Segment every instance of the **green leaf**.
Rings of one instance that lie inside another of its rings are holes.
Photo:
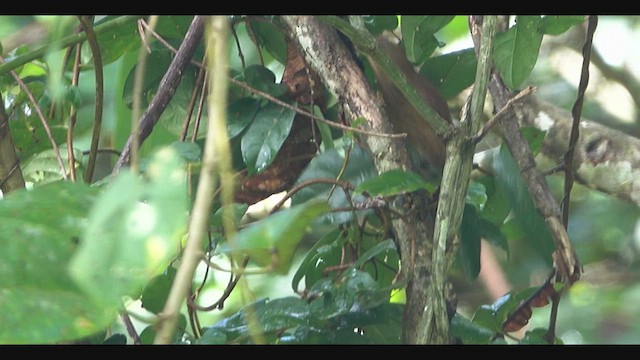
[[[506,192],[497,182],[496,178],[493,176],[481,176],[475,181],[480,182],[484,185],[487,197],[487,199],[480,214],[481,217],[496,225],[501,225],[504,221],[511,210],[511,206]]]
[[[496,333],[500,333],[502,330],[502,322],[504,319],[501,320],[496,318],[495,311],[492,307],[487,305],[483,305],[475,311],[471,321],[478,326],[485,328],[492,332]]]
[[[109,325],[115,319],[116,313],[99,308],[73,282],[67,271],[69,262],[76,250],[78,242],[87,225],[86,216],[95,200],[97,190],[82,183],[56,182],[29,190],[20,190],[7,194],[0,202],[0,264],[0,324],[0,343],[26,344],[51,343],[89,336]]]
[[[229,105],[227,112],[228,118],[227,127],[229,138],[232,139],[242,132],[251,122],[254,118],[259,109],[261,100],[254,98],[247,98],[249,97],[239,99]]]
[[[167,49],[159,48],[154,43],[151,47],[152,52],[147,55],[147,61],[143,78],[143,83],[141,87],[142,92],[141,97],[141,105],[143,108],[147,106],[149,101],[154,95],[161,80],[171,62],[173,54]],[[133,103],[135,75],[137,69],[137,64],[129,72],[126,78],[122,95],[123,103],[132,109]]]
[[[528,126],[530,127],[522,127],[521,130],[523,136],[529,145],[533,156],[535,157],[539,152],[542,146],[546,132],[537,128]]]
[[[126,345],[127,343],[127,339],[125,335],[123,334],[115,334],[104,340],[102,344],[107,345]]]
[[[355,270],[364,264],[380,254],[385,253],[389,251],[396,251],[396,245],[392,239],[388,239],[375,245],[369,249],[356,260],[352,265],[346,272],[347,273]]]
[[[284,34],[281,29],[269,22],[261,21],[254,21],[250,24],[254,32],[257,42],[263,47],[278,61],[283,65],[287,63],[287,46]]]
[[[387,30],[392,31],[398,27],[398,17],[394,15],[378,15],[376,16],[365,16],[363,17],[366,28],[374,35],[378,35]]]
[[[451,335],[461,340],[466,344],[475,344],[482,345],[489,344],[495,333],[488,329],[469,320],[457,313],[456,313],[451,320]]]
[[[540,16],[518,16],[516,20],[516,25],[512,27],[505,32],[497,34],[494,44],[494,61],[507,86],[511,89],[517,89],[526,80],[536,64],[543,35],[540,29]]]
[[[23,164],[33,157],[37,154],[51,149],[52,145],[48,135],[39,120],[35,116],[25,117],[19,116],[19,119],[10,119],[18,121],[12,121],[10,127],[11,135],[14,141],[18,155]],[[65,142],[68,129],[66,125],[63,125],[52,119],[49,127],[53,138],[57,145]]]
[[[536,208],[526,185],[518,167],[507,146],[503,144],[499,150],[498,157],[493,161],[493,165],[496,183],[507,195],[515,216],[514,220],[522,229],[526,229],[525,237],[532,246],[544,259],[550,263],[552,257],[551,255],[555,248],[553,239],[546,223]]]
[[[328,212],[330,207],[324,202],[316,201],[310,201],[306,203],[282,210],[248,226],[237,233],[233,240],[219,246],[221,252],[250,256],[251,260],[263,267],[272,266],[279,274],[286,274],[289,269],[296,248],[311,224],[315,221],[317,217]]]
[[[260,328],[263,333],[275,332],[297,326],[307,324],[309,313],[309,305],[302,299],[295,297],[284,297],[267,301],[262,307],[255,309],[257,318],[260,319]]]
[[[215,327],[207,328],[200,338],[196,342],[196,344],[201,345],[220,345],[225,344],[227,340],[227,335],[220,329]]]
[[[295,111],[285,108],[273,103],[269,103],[258,111],[254,120],[248,128],[241,140],[241,147],[243,159],[247,167],[248,175],[251,176],[264,171],[274,160],[278,152],[289,134],[296,114]]]
[[[568,30],[573,26],[581,24],[585,22],[585,15],[576,15],[570,16],[564,15],[560,16],[556,15],[555,16],[547,15],[542,17],[541,24],[541,30],[544,34],[555,35],[559,35],[566,32]]]
[[[60,167],[56,154],[53,149],[47,149],[31,157],[24,165],[22,169],[24,179],[38,185],[41,185],[64,179]],[[69,175],[68,164],[69,164],[66,145],[59,148],[60,156],[65,167],[66,171],[66,175]],[[76,170],[78,169],[83,156],[82,152],[78,149],[73,149]]]
[[[240,225],[240,221],[245,214],[249,206],[245,203],[232,203],[216,210],[214,214],[210,218],[210,226],[215,227],[222,228],[224,216],[232,216],[232,220],[234,225],[236,226]],[[229,207],[230,211],[228,213],[224,210]]]
[[[195,128],[197,111],[190,111],[189,106],[192,97],[197,75],[194,66],[187,68],[184,73],[181,80],[171,100],[167,105],[158,119],[158,123],[174,135],[181,135],[183,131],[185,119],[189,118],[189,127],[186,132],[187,137],[191,137]],[[201,115],[201,120],[198,129],[198,137],[202,138],[206,132],[207,122],[207,109],[206,102]],[[155,88],[152,93],[155,95]],[[166,68],[162,71],[166,72]]]
[[[465,204],[464,212],[460,231],[461,243],[460,241],[459,258],[462,263],[463,270],[468,279],[471,280],[475,279],[478,275],[480,270],[480,255],[481,235],[479,229],[479,221],[477,215],[476,208],[469,204]]]
[[[100,50],[101,59],[104,65],[110,64],[118,59],[126,53],[137,49],[141,46],[140,37],[138,31],[137,22],[132,21],[104,32],[95,35],[96,36]],[[107,16],[94,23],[97,25],[111,21],[119,16]],[[92,54],[86,42],[82,54]],[[93,68],[93,62],[91,61],[87,63],[90,68]],[[71,67],[73,62],[69,62]]]
[[[548,336],[548,330],[543,328],[536,328],[526,332],[524,337],[517,344],[538,345],[549,345],[549,343],[546,339]],[[556,338],[554,344],[562,345],[561,341]]]
[[[320,248],[328,245],[337,242],[341,235],[342,231],[339,229],[334,229],[334,230],[325,235],[320,240],[316,241],[300,264],[292,279],[292,288],[294,292],[299,291],[298,286],[301,279],[304,277],[307,284],[313,284],[317,279],[321,277],[321,272],[316,272],[315,278],[313,277],[312,272],[318,265],[326,263],[326,261],[319,261],[321,254]]]
[[[461,50],[438,56],[428,58],[421,67],[419,73],[427,78],[433,85],[437,87],[441,95],[448,100],[453,98],[474,83],[477,64],[477,59],[473,48]]]
[[[427,182],[417,174],[412,172],[399,169],[394,169],[385,172],[376,177],[364,181],[357,186],[355,193],[367,193],[371,196],[391,196],[415,191],[423,189],[432,194],[436,190],[437,185]]]
[[[147,181],[135,176],[128,171],[121,171],[114,180],[99,197],[90,212],[87,227],[83,234],[81,244],[70,265],[71,275],[78,285],[106,309],[120,308],[123,295],[135,298],[140,296],[143,286],[153,277],[166,269],[179,250],[180,238],[186,230],[187,217],[186,174],[183,163],[175,150],[170,147],[165,147],[154,154],[145,174]]]
[[[408,60],[413,63],[417,64],[421,63],[430,56],[435,49],[441,45],[434,35],[439,30],[448,24],[455,16],[444,16],[440,15],[432,16],[416,16],[410,15],[401,17],[401,30],[403,37],[403,42]]]
[[[266,67],[257,64],[248,66],[244,71],[244,78],[247,84],[252,87],[275,97],[279,97],[285,94],[287,91],[286,85],[275,82],[276,78],[274,73]]]
[[[194,16],[180,15],[173,15],[169,16],[159,16],[154,31],[159,34],[163,38],[169,38],[182,40],[193,20]]]
[[[495,246],[504,250],[509,257],[509,248],[506,236],[502,231],[500,227],[482,218],[478,218],[478,224],[477,224],[480,237],[486,239],[490,243]]]
[[[309,309],[309,305],[303,300],[299,298],[290,296],[272,300],[266,299],[260,299],[248,305],[235,314],[218,322],[204,331],[202,338],[197,342],[200,344],[222,344],[229,340],[240,338],[250,339],[250,334],[246,319],[248,308],[250,308],[254,316],[259,319],[259,330],[263,335],[272,333],[274,334],[279,333],[291,328],[308,325]]]
[[[150,325],[145,328],[140,334],[140,338],[141,344],[146,345],[150,345],[154,344],[154,341],[157,334],[156,325]],[[181,342],[181,339],[185,331],[187,324],[186,318],[184,314],[180,313],[178,316],[178,322],[173,338],[173,344],[177,344]]]
[[[198,143],[183,141],[176,141],[170,144],[170,145],[185,162],[200,162],[202,159],[202,149]]]
[[[345,167],[346,150],[341,148],[335,148],[324,152],[313,158],[296,183],[298,184],[311,179],[334,179],[339,178],[357,187],[363,181],[378,175],[373,162],[368,152],[356,145],[349,152],[347,163]],[[349,207],[351,203],[341,188],[328,184],[318,183],[304,188],[292,196],[292,204],[298,204],[303,203],[314,197],[328,202],[332,208]],[[328,213],[322,220],[329,223],[343,223],[349,221],[354,214],[350,211]],[[355,196],[352,201],[363,201],[365,197]]]
[[[487,199],[486,189],[484,185],[480,182],[475,181],[471,181],[469,184],[465,200],[466,203],[472,205],[479,211],[481,211],[486,203]]]
[[[141,306],[152,313],[158,314],[163,310],[174,280],[176,273],[176,269],[170,266],[165,272],[156,276],[151,279],[144,289],[141,296]]]

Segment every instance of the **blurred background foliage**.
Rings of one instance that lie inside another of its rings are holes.
[[[566,344],[619,344],[640,343],[640,268],[638,258],[640,246],[639,209],[633,205],[581,186],[574,186],[569,232],[585,271],[583,277],[563,296],[558,313],[557,336]],[[640,48],[634,40],[640,36],[640,16],[600,16],[593,49],[598,52],[591,67],[591,77],[582,116],[636,136],[640,134],[640,119],[637,84],[640,74]],[[545,36],[536,65],[527,83],[537,87],[540,98],[570,111],[576,96],[582,58],[580,52],[585,33],[574,28],[559,36]],[[130,70],[137,62],[137,52],[133,51],[105,66],[105,101],[103,125],[103,142],[120,149],[130,131],[131,110],[123,103],[122,89]],[[530,244],[515,236],[509,239],[509,255],[499,249],[494,249],[514,291],[540,285],[548,275],[550,268],[547,259]],[[79,96],[82,100],[78,113],[78,147],[87,148],[93,119],[95,83],[93,71],[81,72]],[[469,282],[461,273],[454,273],[459,302],[459,312],[470,317],[478,307],[491,301],[478,281]],[[294,295],[291,286],[292,273],[285,276],[251,275],[249,283],[256,297],[283,298]],[[471,47],[466,16],[456,16],[452,22],[437,34],[443,45],[437,52],[450,52]],[[0,16],[0,39],[6,39],[25,27],[37,24],[50,28],[74,22],[59,21],[60,16]],[[212,323],[236,313],[242,303],[238,294],[232,294],[222,309],[201,315],[202,323]],[[176,138],[169,129],[160,126],[144,144],[142,152],[150,152],[156,144],[163,144]],[[242,26],[238,26],[238,33],[246,63],[257,63],[257,53]],[[203,291],[201,299],[218,297],[228,279],[215,274]],[[551,310],[548,306],[533,310],[530,327],[547,327]],[[274,59],[265,58],[265,65],[275,73],[279,80],[284,67]],[[129,308],[140,313],[135,325],[144,329],[144,311],[138,303],[132,303]],[[558,176],[549,176],[549,183],[558,195],[562,190],[562,179]],[[302,243],[309,249],[318,239],[312,232]],[[232,56],[232,69],[239,72],[242,65],[237,56]],[[302,258],[296,258],[291,268],[294,272]],[[452,110],[459,103],[459,99],[452,99]],[[39,41],[44,44],[48,40],[46,36]],[[10,49],[2,49],[5,57]],[[298,251],[297,256],[304,255],[304,251]],[[203,276],[204,269],[197,276]]]

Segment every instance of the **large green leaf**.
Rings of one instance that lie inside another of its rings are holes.
[[[355,193],[366,193],[371,196],[391,196],[416,191],[422,189],[426,190],[430,194],[436,190],[437,185],[426,181],[416,173],[399,169],[393,169],[385,172],[373,178],[365,180],[357,186]]]
[[[147,167],[146,181],[127,171],[122,171],[100,196],[89,214],[88,224],[82,236],[82,242],[70,265],[70,271],[73,278],[84,291],[91,295],[96,302],[107,308],[115,308],[120,307],[123,295],[135,298],[140,296],[143,286],[154,276],[166,269],[172,259],[178,254],[180,237],[186,229],[187,215],[186,176],[183,163],[175,150],[171,147],[166,147],[157,152]]]
[[[251,27],[254,33],[256,41],[263,47],[278,61],[282,64],[286,64],[287,60],[287,46],[284,34],[281,30],[270,22],[262,21],[251,21]]]
[[[100,308],[77,287],[68,273],[68,264],[87,225],[86,217],[94,202],[97,190],[81,183],[55,182],[28,191],[21,190],[6,195],[0,202],[0,265],[0,332],[0,343],[52,343],[65,340],[70,340],[90,335],[109,325],[115,318],[116,312]]]
[[[451,320],[451,335],[465,342],[463,344],[489,344],[495,333],[483,326],[477,324],[456,313]]]
[[[141,303],[143,308],[153,313],[158,314],[163,310],[165,303],[171,289],[176,273],[176,269],[170,266],[164,273],[157,275],[151,279],[145,287],[141,297]]]
[[[35,184],[41,185],[64,179],[62,173],[55,151],[52,149],[47,149],[35,155],[25,162],[22,167],[22,171],[25,181],[29,181]],[[70,175],[67,149],[66,145],[59,149],[60,156],[65,167],[66,176]],[[83,154],[80,150],[74,148],[73,153],[75,161],[76,174],[80,173],[79,169]]]
[[[136,49],[141,46],[137,23],[133,21],[127,23],[106,32],[99,33],[96,36],[100,50],[101,58],[103,65],[111,63],[118,59],[126,53]],[[103,24],[109,21],[112,21],[119,16],[107,16],[97,21],[95,25]],[[92,54],[86,43],[83,54]],[[93,68],[93,61],[88,63],[89,68]]]
[[[518,16],[516,20],[516,25],[507,30],[506,32],[497,34],[494,44],[494,61],[507,86],[512,89],[517,89],[526,80],[536,64],[543,35],[540,28],[540,16],[535,15],[533,16]]]
[[[448,24],[454,17],[449,15],[444,16],[440,15],[430,16],[422,16],[406,15],[401,17],[401,29],[403,37],[403,42],[408,60],[413,63],[419,64],[429,57],[436,48],[441,45],[434,35],[439,30]]]
[[[377,172],[370,154],[357,145],[349,151],[348,161],[345,166],[346,151],[342,148],[336,148],[328,150],[313,158],[308,166],[297,181],[298,184],[313,179],[339,179],[357,186],[366,179],[376,176]],[[341,188],[325,183],[318,183],[303,188],[292,197],[292,204],[301,204],[312,198],[318,198],[328,202],[332,208],[349,207],[351,203]],[[348,211],[334,212],[326,215],[322,220],[331,223],[343,223],[352,219],[353,213]],[[360,195],[353,196],[353,201],[362,201],[365,199]]]
[[[387,30],[391,31],[395,30],[398,26],[398,16],[394,15],[378,15],[374,16],[365,16],[363,17],[366,28],[374,35],[378,35]]]
[[[308,288],[324,275],[322,271],[324,268],[335,262],[330,260],[339,260],[341,253],[342,244],[338,241],[343,238],[342,236],[343,232],[339,229],[335,229],[316,241],[300,264],[292,279],[292,288],[295,292],[299,291],[298,286],[301,279],[304,278]],[[332,254],[333,258],[329,259]]]
[[[419,73],[429,79],[432,84],[437,87],[441,95],[446,99],[451,99],[473,84],[475,77],[477,62],[476,56],[473,48],[470,48],[429,58],[425,61],[420,69]]]
[[[233,239],[219,246],[219,251],[239,255],[248,255],[257,264],[264,267],[271,266],[279,273],[284,274],[288,271],[295,251],[299,243],[317,217],[328,212],[330,207],[324,202],[318,201],[311,201],[282,210],[246,227],[237,233]]]
[[[154,31],[164,38],[169,38],[182,40],[193,20],[194,16],[190,15],[172,15],[170,16],[159,16],[158,21],[154,29]]]
[[[469,204],[465,204],[464,212],[460,230],[461,241],[458,256],[462,263],[463,270],[468,279],[472,280],[476,278],[480,270],[480,252],[481,236],[479,228],[479,221],[475,207]]]
[[[509,150],[504,144],[499,148],[499,155],[494,160],[493,165],[496,183],[507,195],[508,200],[515,216],[513,220],[523,229],[527,229],[524,235],[528,240],[527,243],[549,263],[551,262],[551,255],[555,247],[553,239],[545,221],[537,210],[518,167]]]
[[[274,73],[264,66],[255,64],[257,65],[251,65],[244,69],[244,74],[243,72],[245,83],[255,89],[259,90],[275,97],[279,97],[285,94],[288,90],[286,85],[282,83],[276,83],[276,78]]]
[[[229,105],[227,111],[227,127],[229,138],[232,139],[242,132],[253,120],[258,110],[259,110],[260,100],[254,98],[246,97],[244,98],[240,98]]]
[[[253,121],[244,134],[241,141],[241,145],[242,155],[248,171],[248,175],[251,176],[264,171],[274,160],[282,145],[288,136],[292,126],[296,112],[273,103],[268,103],[257,112]]]
[[[565,32],[574,26],[584,23],[585,19],[585,15],[575,15],[571,16],[563,15],[560,16],[556,15],[547,15],[542,17],[541,24],[541,29],[544,34],[555,35],[559,35]]]

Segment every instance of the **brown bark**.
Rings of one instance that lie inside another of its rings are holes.
[[[290,35],[301,49],[309,66],[317,72],[327,88],[337,96],[344,106],[347,122],[362,117],[367,120],[366,129],[380,133],[392,133],[393,130],[382,105],[357,64],[335,30],[311,16],[283,16]],[[402,275],[407,282],[406,292],[407,296],[403,327],[403,342],[408,343],[415,343],[417,326],[424,314],[430,279],[434,208],[429,206],[428,201],[424,196],[413,194],[399,197],[390,205],[406,216],[393,220],[392,226],[400,248]],[[361,136],[362,144],[371,151],[378,171],[382,172],[393,169],[411,169],[411,165],[402,141],[387,137]]]

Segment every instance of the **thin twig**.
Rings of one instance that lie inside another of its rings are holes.
[[[564,190],[564,196],[562,202],[562,219],[566,229],[568,226],[570,194],[573,185],[575,176],[574,161],[575,148],[579,138],[579,127],[585,92],[589,81],[589,73],[590,57],[594,32],[597,26],[598,16],[593,15],[588,17],[588,27],[585,41],[582,52],[583,56],[583,60],[577,97],[572,110],[573,121],[572,123],[568,148],[564,157],[565,169]]]
[[[479,133],[474,137],[474,140],[477,144],[488,133],[493,126],[504,118],[508,114],[509,114],[515,103],[519,102],[527,96],[534,92],[536,87],[528,86],[517,94],[507,102],[507,104],[490,119],[487,121]]]
[[[121,156],[114,166],[113,173],[118,173],[123,165],[129,163],[134,137],[140,144],[149,136],[160,116],[173,97],[188,64],[189,64],[203,33],[203,22],[201,16],[195,16],[176,55],[173,59],[167,71],[160,82],[158,90],[147,109],[140,118],[139,123],[139,131],[135,134],[131,134],[122,152]]]
[[[200,68],[196,79],[190,100],[187,106],[187,112],[183,121],[182,129],[180,135],[180,141],[185,141],[191,121],[192,116],[196,101],[198,98],[198,96],[202,94],[202,90],[205,78],[206,71],[204,68]],[[201,96],[201,102],[204,97],[205,96]]]
[[[99,143],[102,124],[102,120],[104,93],[104,87],[103,66],[100,49],[94,30],[88,16],[78,16],[81,22],[87,37],[87,41],[90,47],[95,71],[96,90],[95,99],[95,111],[92,137],[88,162],[84,178],[85,183],[91,183],[93,176],[97,155],[96,151]]]

